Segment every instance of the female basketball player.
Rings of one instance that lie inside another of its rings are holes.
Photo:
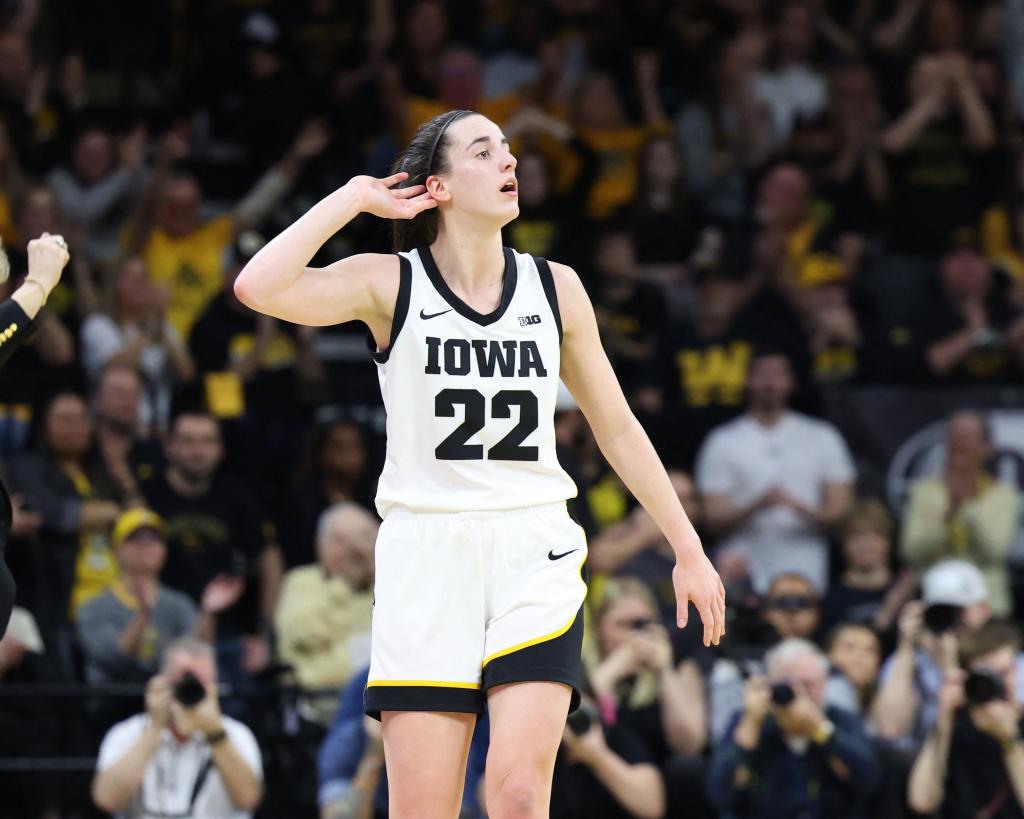
[[[501,228],[518,215],[514,159],[498,125],[472,111],[451,111],[423,124],[387,179],[357,177],[319,203],[261,250],[239,275],[234,290],[245,305],[296,324],[329,325],[359,319],[370,327],[387,413],[388,449],[376,502],[384,522],[378,538],[371,666],[364,709],[382,720],[392,817],[457,817],[471,733],[486,697],[490,718],[490,747],[486,770],[486,803],[490,817],[547,817],[553,766],[568,711],[579,701],[585,538],[566,513],[565,501],[577,491],[556,461],[553,415],[559,375],[575,396],[610,464],[665,533],[678,558],[673,574],[681,628],[691,600],[703,619],[705,644],[717,643],[724,630],[724,591],[647,436],[630,411],[603,350],[590,301],[574,270],[501,247]],[[393,221],[398,255],[356,255],[319,269],[305,266],[332,235],[363,211]]]

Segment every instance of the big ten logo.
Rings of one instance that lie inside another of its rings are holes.
[[[889,503],[893,509],[902,511],[912,484],[922,478],[941,475],[946,461],[946,420],[942,419],[931,423],[908,438],[897,450],[890,464],[886,481],[886,490]],[[1024,491],[1024,410],[998,410],[990,412],[986,416],[991,437],[992,457],[989,467],[996,479],[1020,487]]]
[[[529,326],[541,323],[541,316],[537,314],[519,317],[519,322],[521,326]]]

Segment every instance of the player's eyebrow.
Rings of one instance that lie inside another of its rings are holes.
[[[475,139],[467,146],[466,150],[468,151],[472,149],[476,144],[481,143],[489,143],[492,141],[490,136],[482,136]],[[501,144],[506,145],[510,142],[505,136],[501,140]]]

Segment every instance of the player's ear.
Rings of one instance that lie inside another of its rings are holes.
[[[427,178],[425,185],[427,190],[436,201],[450,201],[451,195],[444,180],[440,177],[436,175],[432,175]]]

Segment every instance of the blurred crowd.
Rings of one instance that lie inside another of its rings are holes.
[[[419,123],[448,109],[476,109],[501,125],[517,158],[521,216],[506,228],[508,246],[573,265],[591,293],[607,353],[729,589],[729,633],[716,651],[675,626],[671,548],[604,462],[574,402],[562,400],[555,420],[560,459],[581,490],[571,509],[590,537],[586,706],[569,721],[556,768],[551,816],[560,817],[1024,817],[1024,656],[1016,626],[1024,607],[1011,552],[1020,536],[1024,497],[992,464],[993,433],[986,413],[964,408],[947,417],[943,463],[911,484],[899,507],[862,478],[863,453],[834,423],[836,396],[867,384],[962,390],[1019,385],[1024,374],[1024,2],[1017,0],[210,0],[6,0],[0,3],[0,235],[13,267],[1,299],[25,276],[25,243],[45,231],[66,236],[72,260],[25,347],[0,375],[0,466],[15,503],[8,559],[18,584],[18,611],[0,648],[0,759],[96,758],[95,782],[71,771],[0,767],[0,813],[28,819],[90,817],[98,807],[122,816],[387,816],[380,728],[362,716],[373,586],[374,486],[383,458],[383,412],[363,327],[296,327],[244,309],[231,288],[245,261],[298,214],[358,173],[382,176]],[[362,216],[328,242],[313,264],[390,249],[387,224]],[[470,752],[463,816],[485,816],[478,791],[488,741],[484,718]],[[2,695],[18,684],[89,683],[96,694],[65,702]],[[120,682],[146,686],[145,699],[110,695]]]

